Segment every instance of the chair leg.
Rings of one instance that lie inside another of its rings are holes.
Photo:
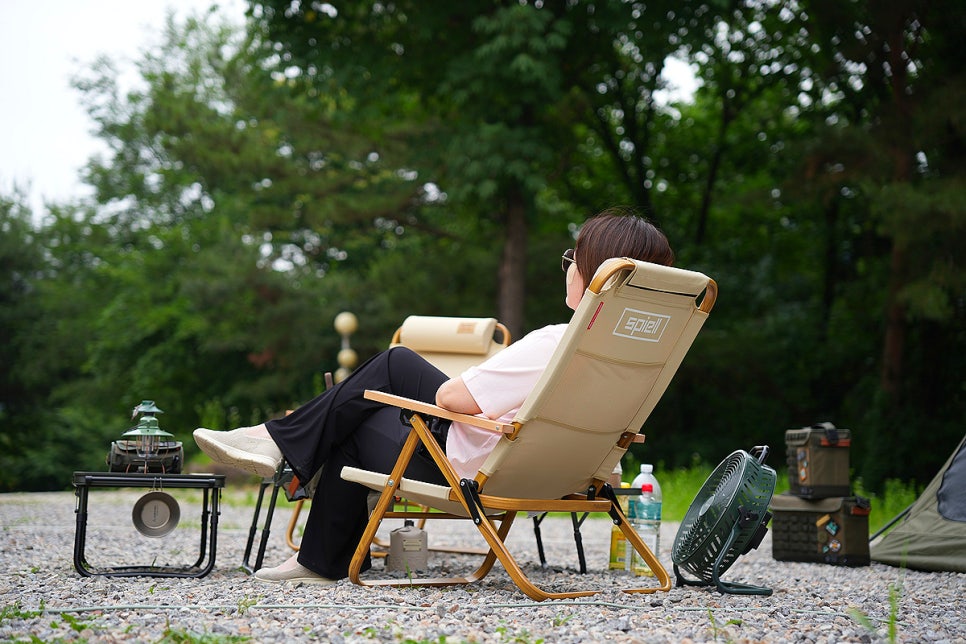
[[[376,539],[376,533],[386,514],[392,508],[401,478],[420,441],[419,434],[414,428],[410,433],[402,448],[396,464],[389,478],[389,483],[383,490],[370,516],[369,520],[350,563],[348,578],[355,584],[366,586],[398,586],[421,585],[439,586],[471,583],[483,578],[491,569],[497,558],[492,548],[486,554],[482,563],[474,573],[466,577],[397,580],[393,579],[373,580],[362,580],[360,576],[362,566]],[[498,540],[502,541],[508,532],[515,514],[506,512],[500,527]],[[493,528],[488,519],[485,523]],[[428,428],[426,432],[429,437]]]
[[[258,522],[265,491],[268,485],[263,479],[260,485],[252,520],[243,556],[242,568],[250,572],[254,570],[249,563],[250,557],[253,549],[258,527]]]
[[[294,535],[305,499],[300,499],[295,502],[286,533],[286,543],[294,552],[300,552],[300,543],[296,543]],[[374,557],[383,558],[387,556],[388,552],[389,544],[376,537],[373,542],[374,548],[370,554]],[[440,547],[429,548],[431,551],[448,552],[463,554],[486,554],[485,550],[481,551],[468,549]],[[419,523],[421,530],[427,520],[421,519]]]
[[[668,592],[672,587],[670,575],[654,554],[641,538],[621,512],[622,521],[619,527],[627,540],[640,555],[654,574],[659,586],[642,588],[624,589],[623,592],[630,593],[653,593],[659,591]]]
[[[543,545],[540,525],[545,517],[547,516],[547,513],[543,513],[538,515],[533,516],[534,533],[540,565],[544,568],[547,566],[547,562]]]
[[[573,527],[573,533],[578,559],[579,570],[581,574],[586,574],[587,570],[586,561],[582,540],[581,527],[589,513],[584,513],[578,520],[578,513],[572,511],[571,516]],[[547,562],[543,545],[540,525],[548,513],[543,513],[533,517],[534,532],[540,564],[543,568],[547,567]]]
[[[272,489],[268,507],[256,558],[254,570],[261,568],[264,558],[265,553],[271,530],[271,526],[280,488],[276,483]]]
[[[463,585],[473,583],[482,579],[491,571],[498,558],[496,553],[492,549],[488,550],[479,550],[480,554],[485,552],[483,560],[475,571],[465,576],[429,578],[408,577],[404,579],[379,579],[365,580],[361,579],[361,563],[365,558],[360,558],[357,565],[355,556],[350,566],[349,579],[355,584],[374,587],[389,586],[401,587],[406,586],[440,586]],[[497,531],[504,539],[508,532],[514,517],[514,513],[508,513],[502,516],[501,524]],[[364,536],[356,552],[357,557],[361,551],[367,541]],[[369,541],[367,547],[371,547],[373,541]],[[378,529],[379,520],[375,524]]]
[[[581,574],[586,574],[587,570],[586,561],[583,545],[581,527],[584,521],[590,515],[584,512],[578,520],[578,513],[572,511],[571,516],[574,532],[574,537],[578,558],[579,570]]]
[[[286,543],[291,549],[297,552],[300,550],[300,544],[296,544],[294,540],[294,533],[305,499],[300,499],[295,503],[286,533]]]
[[[521,591],[536,602],[548,599],[569,599],[597,594],[601,590],[589,590],[565,592],[548,592],[535,585],[523,571],[507,548],[505,541],[517,512],[511,509],[495,517],[487,516],[483,509],[483,502],[474,485],[465,486],[466,480],[460,481],[422,419],[417,413],[411,416],[412,429],[402,447],[399,457],[390,474],[360,539],[350,564],[348,577],[355,584],[366,586],[436,586],[464,584],[480,580],[490,571],[494,563],[498,560]],[[432,457],[440,466],[451,489],[462,492],[453,496],[462,506],[467,516],[472,517],[475,525],[490,548],[478,570],[465,577],[362,580],[360,576],[362,565],[367,559],[378,529],[390,508],[399,489],[400,482],[407,466],[421,441],[426,446]],[[654,571],[660,587],[624,589],[627,593],[650,593],[670,590],[671,585],[668,573],[627,521],[611,492],[611,511],[628,540]]]
[[[476,526],[489,546],[489,550],[479,568],[474,572],[464,577],[362,580],[360,576],[362,564],[398,486],[398,482],[394,476],[390,476],[390,484],[385,488],[367,525],[350,565],[349,578],[354,583],[365,586],[445,586],[472,583],[480,580],[487,574],[498,559],[513,581],[527,596],[537,601],[548,599],[567,599],[592,595],[598,592],[593,590],[556,593],[544,591],[530,581],[505,545],[505,540],[517,513],[510,511],[499,515],[494,519],[484,515]],[[499,521],[499,526],[494,525],[494,520]]]
[[[569,599],[597,594],[598,590],[558,592],[549,592],[535,585],[522,570],[504,543],[517,513],[511,511],[493,518],[484,516],[476,526],[489,546],[489,550],[482,563],[476,571],[464,577],[361,580],[360,573],[365,553],[370,547],[388,505],[387,498],[381,497],[358,546],[350,568],[349,578],[354,583],[366,586],[440,586],[466,584],[481,580],[498,560],[521,591],[533,600],[540,601],[548,599]],[[628,593],[651,593],[671,590],[671,581],[667,572],[624,518],[622,526],[625,535],[654,571],[660,586],[643,588],[623,589]],[[385,489],[384,494],[390,498],[395,489],[395,485]]]
[[[266,479],[261,482],[251,525],[243,557],[242,568],[249,572],[253,572],[261,567],[265,551],[270,534],[272,521],[278,493],[280,489],[272,480]],[[250,563],[253,548],[256,537],[261,510],[266,490],[271,485],[273,489],[270,496],[267,514],[262,529],[254,564]]]

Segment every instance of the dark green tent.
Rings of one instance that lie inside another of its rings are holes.
[[[870,552],[873,560],[888,564],[922,570],[966,572],[966,435],[943,467],[912,506],[908,510],[901,522],[879,539],[872,542]]]

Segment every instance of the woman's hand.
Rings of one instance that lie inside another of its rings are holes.
[[[437,391],[436,396],[436,403],[438,406],[451,411],[472,415],[477,415],[482,413],[482,411],[463,381],[461,377],[456,377],[444,382]]]

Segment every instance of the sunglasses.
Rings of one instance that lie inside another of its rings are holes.
[[[574,255],[575,251],[571,248],[566,250],[563,254],[561,258],[561,266],[562,270],[566,273],[568,271],[570,264],[575,263]]]

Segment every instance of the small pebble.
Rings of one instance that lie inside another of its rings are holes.
[[[590,518],[581,527],[588,573],[580,575],[570,518],[549,517],[540,525],[548,567],[540,566],[531,522],[519,517],[507,541],[523,570],[536,585],[553,591],[598,590],[597,596],[535,603],[519,590],[498,562],[483,581],[463,586],[412,588],[365,588],[344,580],[333,586],[264,584],[240,569],[253,514],[252,490],[227,488],[220,510],[215,569],[204,578],[83,577],[74,569],[75,503],[73,492],[0,494],[0,610],[0,639],[7,641],[56,641],[125,642],[246,638],[253,642],[327,641],[528,642],[888,642],[892,623],[899,641],[966,643],[966,573],[925,573],[882,565],[851,568],[773,560],[770,532],[759,548],[739,558],[721,579],[772,588],[773,595],[724,595],[709,587],[673,587],[669,593],[625,594],[619,588],[638,586],[648,581],[606,570],[611,522]],[[86,556],[91,566],[162,564],[190,566],[198,557],[200,540],[200,493],[193,490],[169,490],[179,501],[181,516],[177,529],[164,537],[146,538],[131,525],[131,510],[143,490],[94,490],[90,497]],[[430,545],[482,547],[482,540],[470,521],[428,523]],[[293,553],[284,540],[292,507],[281,497],[278,503],[265,556],[265,565],[276,565]],[[430,552],[429,577],[469,574],[478,566],[479,556]],[[670,555],[677,524],[663,524],[660,557],[674,579]],[[888,598],[893,587],[900,588],[898,609],[893,612]],[[384,570],[380,559],[366,576],[376,579]]]

